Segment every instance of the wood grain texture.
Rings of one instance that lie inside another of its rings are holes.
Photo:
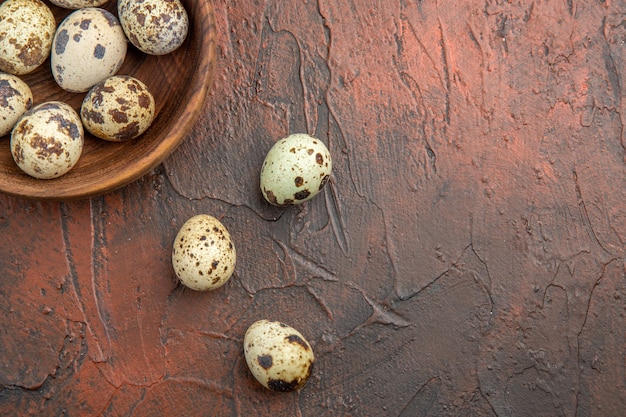
[[[0,191],[18,196],[41,199],[68,200],[100,195],[121,187],[139,178],[158,165],[185,139],[201,111],[212,81],[215,63],[215,43],[216,35],[215,18],[211,1],[183,1],[190,17],[190,26],[187,39],[175,52],[161,56],[152,56],[143,53],[129,44],[126,58],[117,75],[132,75],[146,84],[156,100],[155,119],[150,128],[136,139],[121,143],[114,143],[100,140],[85,130],[85,146],[80,160],[68,174],[56,179],[43,181],[33,178],[22,172],[12,159],[10,148],[10,134],[0,138]],[[33,92],[35,105],[52,100],[67,102],[80,114],[80,108],[86,93],[78,94],[64,91],[55,83],[50,70],[50,61],[46,60],[36,71],[21,78],[28,84]],[[58,24],[72,11],[48,4],[53,12]],[[111,1],[102,6],[117,16],[117,2]]]
[[[0,415],[12,415],[357,416],[621,416],[626,398],[625,348],[626,274],[624,263],[626,237],[624,104],[626,6],[622,2],[378,1],[346,2],[332,0],[241,2],[216,0],[217,58],[215,82],[196,124],[179,148],[157,168],[122,189],[91,199],[67,202],[35,201],[0,195],[0,309],[6,318],[0,322]],[[263,201],[258,182],[263,157],[277,139],[296,132],[309,132],[326,142],[333,156],[334,175],[323,193],[304,205],[282,210]],[[317,359],[311,378],[301,391],[288,394],[270,393],[254,381],[244,362],[242,342],[247,326],[259,319],[282,320],[298,329],[312,344]],[[237,246],[238,260],[235,275],[218,291],[203,294],[183,289],[174,278],[170,261],[172,241],[181,224],[198,212],[221,218]]]

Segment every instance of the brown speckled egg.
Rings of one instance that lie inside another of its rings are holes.
[[[260,177],[260,186],[264,197],[269,203],[279,206],[287,206],[301,203],[309,200],[319,193],[328,181],[332,171],[332,162],[330,153],[322,141],[307,134],[293,134],[276,142],[268,152],[262,166]]]
[[[50,101],[35,106],[23,115],[12,130],[10,147],[13,158],[19,167],[26,173],[36,178],[45,179],[50,179],[58,177],[70,171],[78,161],[82,152],[84,141],[84,133],[82,124],[79,116],[72,107],[65,103],[57,101]]]
[[[143,133],[152,123],[155,113],[155,101],[147,86],[139,80],[131,76],[125,75],[118,75],[109,78],[91,88],[83,101],[80,114],[85,128],[95,136],[106,140],[119,142],[132,139]]]
[[[244,337],[244,355],[248,366],[255,379],[265,387],[274,391],[285,392],[293,391],[302,388],[311,374],[314,361],[313,350],[302,334],[290,326],[280,322],[264,320],[260,320],[249,326]]]
[[[145,53],[153,55],[165,55],[175,50],[183,44],[189,29],[189,19],[186,11],[180,0],[118,0],[118,16],[128,38],[134,46]]]
[[[213,290],[225,284],[233,274],[236,262],[236,251],[227,228],[217,219],[207,214],[199,214],[186,221],[180,229],[173,243],[172,259],[173,267],[177,277],[186,287],[199,291]]]
[[[106,10],[98,8],[84,8],[71,13],[60,24],[54,37],[53,46],[51,54],[51,68],[54,79],[60,87],[69,92],[86,92],[94,85],[117,73],[124,61],[127,50],[127,41],[120,24],[116,17]]]
[[[54,16],[48,6],[39,0],[6,0],[0,7],[0,70],[16,75],[22,75],[30,73],[40,66],[50,55],[51,46],[56,27]]]
[[[0,137],[8,134],[21,116],[32,107],[33,101],[33,96],[31,90],[28,85],[18,77],[10,74],[0,73]]]
[[[60,7],[70,9],[77,9],[91,7],[97,7],[102,5],[108,2],[110,0],[50,0],[50,2]]]

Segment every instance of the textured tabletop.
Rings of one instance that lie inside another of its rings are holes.
[[[205,108],[189,136],[163,164],[138,181],[106,195],[74,202],[42,202],[0,195],[0,415],[223,416],[619,416],[626,403],[626,170],[626,4],[621,1],[310,1],[215,1],[218,35],[216,74]],[[297,207],[277,208],[262,200],[258,177],[266,153],[278,139],[297,132],[307,132],[326,143],[333,157],[333,175],[319,196]],[[255,382],[243,357],[243,335],[250,324],[259,319],[279,320],[301,331],[316,352],[313,373],[301,391],[275,394]],[[212,292],[195,292],[178,285],[171,265],[172,243],[181,224],[199,212],[217,217],[228,229],[237,248],[236,272],[226,285]]]

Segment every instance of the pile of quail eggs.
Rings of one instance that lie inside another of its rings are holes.
[[[128,141],[141,135],[153,122],[155,115],[155,100],[148,87],[138,78],[118,73],[125,59],[129,42],[140,51],[152,55],[166,55],[182,45],[189,31],[189,19],[183,4],[178,0],[117,0],[117,15],[99,7],[110,0],[48,0],[54,5],[73,10],[58,26],[48,5],[41,0],[7,0],[0,5],[0,137],[11,133],[10,146],[14,161],[26,173],[38,179],[57,178],[69,172],[78,162],[83,150],[85,130],[100,139],[115,142]],[[68,92],[86,95],[78,112],[66,103],[56,101],[38,103],[29,86],[19,77],[32,72],[46,62],[49,56],[51,75],[58,86]]]

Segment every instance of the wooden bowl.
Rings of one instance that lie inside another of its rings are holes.
[[[10,150],[10,134],[0,138],[0,192],[37,199],[60,200],[70,200],[99,195],[121,187],[139,178],[163,161],[185,138],[202,110],[213,77],[215,61],[216,31],[214,11],[210,0],[181,0],[189,15],[190,27],[187,38],[181,47],[169,54],[162,56],[152,56],[144,54],[129,44],[127,56],[118,74],[132,75],[145,83],[154,96],[156,104],[156,117],[150,128],[139,137],[130,141],[118,143],[101,140],[85,132],[85,143],[83,153],[79,161],[70,172],[58,178],[46,180],[33,178],[22,172],[13,160]],[[68,103],[78,112],[86,93],[78,94],[66,92],[59,87],[52,77],[49,60],[32,73],[21,77],[33,89],[34,105],[51,100],[59,100]],[[47,2],[54,14],[58,25],[71,11],[54,6]],[[111,1],[102,6],[116,15],[116,1]]]

